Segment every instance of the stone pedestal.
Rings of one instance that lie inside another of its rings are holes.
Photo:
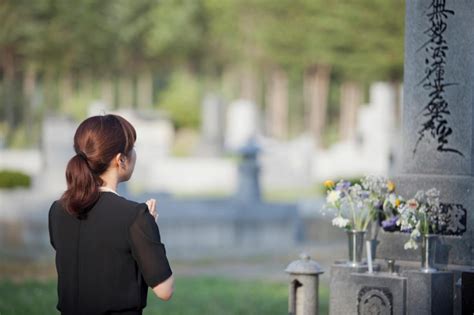
[[[407,280],[407,296],[406,294],[407,312],[408,315],[416,315],[427,314],[438,315],[453,314],[453,274],[450,272],[443,272],[425,273],[413,270],[405,273],[404,274]]]
[[[339,262],[341,263],[336,263],[331,266],[330,296],[330,315],[345,314],[356,314],[357,302],[357,298],[356,294],[357,290],[357,285],[353,280],[352,275],[368,272],[368,266],[351,267],[345,262]],[[378,265],[374,265],[374,269],[379,269]]]
[[[374,273],[370,274],[366,273],[362,274],[352,274],[352,279],[356,286],[357,306],[357,314],[385,314],[402,315],[406,314],[406,303],[405,299],[406,295],[407,279],[398,275],[384,272],[382,273]]]
[[[334,264],[331,269],[330,298],[330,315],[359,314],[363,315],[370,314],[412,314],[416,315],[433,314],[453,314],[453,272],[445,272],[424,273],[416,270],[408,270],[401,273],[378,272],[368,273],[366,268],[352,268],[345,265]],[[376,264],[376,270],[380,270],[380,266]]]

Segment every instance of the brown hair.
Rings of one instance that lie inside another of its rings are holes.
[[[125,119],[117,115],[95,116],[88,118],[81,123],[77,129],[74,138],[74,148],[76,155],[69,160],[66,170],[67,189],[63,194],[61,198],[61,202],[65,209],[71,214],[81,219],[85,218],[88,212],[97,201],[99,197],[99,186],[103,185],[103,181],[100,177],[108,168],[110,163],[115,156],[119,153],[129,156],[136,140],[136,132],[133,126]]]

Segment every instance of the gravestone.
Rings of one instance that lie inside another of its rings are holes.
[[[474,2],[467,0],[454,1],[434,0],[406,1],[406,12],[404,94],[402,137],[402,165],[399,173],[395,178],[398,193],[407,198],[413,197],[418,190],[427,190],[433,187],[440,189],[442,208],[448,218],[448,224],[439,237],[435,254],[436,272],[420,272],[421,250],[406,250],[402,247],[410,235],[403,233],[380,231],[377,236],[376,263],[382,266],[382,272],[364,278],[365,274],[355,270],[346,276],[347,288],[342,291],[352,299],[331,301],[331,314],[340,314],[337,302],[346,306],[345,314],[363,314],[356,296],[363,294],[361,287],[372,286],[382,293],[366,306],[375,313],[388,314],[404,313],[411,314],[460,314],[470,310],[469,293],[474,290],[470,276],[474,268],[474,248],[473,244],[474,230],[474,178],[473,105],[474,93],[472,82],[474,63],[474,37],[465,35],[474,27]],[[395,282],[384,279],[387,268],[383,259],[396,259],[398,273],[394,276],[399,284],[391,287]],[[338,265],[333,265],[331,283],[337,283],[344,276]],[[397,302],[395,296],[404,296],[403,301]],[[331,290],[331,295],[339,294]]]
[[[65,170],[68,162],[75,154],[73,147],[73,140],[77,124],[73,121],[60,117],[46,117],[43,122],[41,148],[42,152],[43,168],[40,175],[41,179],[40,184],[37,188],[43,191],[54,192],[58,194],[62,193],[66,187]]]
[[[153,183],[155,179],[151,176],[153,168],[159,159],[168,156],[171,151],[174,135],[174,131],[172,123],[167,118],[162,116],[159,112],[151,110],[143,110],[139,111],[133,110],[122,109],[111,113],[122,116],[130,122],[136,130],[137,136],[135,147],[137,154],[138,163],[136,163],[133,176],[141,181],[131,181],[122,183],[118,186],[128,186],[132,191],[136,192],[144,190],[149,190],[154,186]]]
[[[225,120],[225,104],[217,95],[209,94],[204,99],[202,105],[202,113],[201,117],[202,121],[201,128],[201,145],[199,146],[200,154],[206,156],[212,156],[219,155],[222,151],[224,142]]]
[[[226,149],[233,150],[237,150],[244,146],[247,142],[259,132],[259,115],[257,107],[253,102],[244,99],[240,99],[231,103],[228,108],[226,122],[225,145]]]
[[[425,190],[435,187],[441,191],[441,201],[449,212],[450,224],[445,234],[451,234],[441,236],[437,262],[445,267],[452,266],[474,266],[473,234],[474,222],[472,214],[474,210],[474,178],[473,107],[474,92],[472,84],[474,61],[474,38],[458,36],[474,27],[474,3],[470,1],[446,1],[424,0],[407,2],[403,123],[403,157],[401,171],[396,180],[399,193],[406,198],[413,197],[417,190]],[[403,234],[381,233],[380,244],[377,250],[379,255],[400,260],[419,260],[419,254],[403,250],[403,244],[407,236]]]

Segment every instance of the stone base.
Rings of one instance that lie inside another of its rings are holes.
[[[453,314],[453,273],[448,271],[429,273],[425,273],[415,270],[407,270],[399,274],[384,272],[367,273],[367,267],[352,268],[344,264],[334,264],[331,268],[330,295],[330,315],[363,314],[412,314],[416,315],[431,314]],[[380,270],[380,266],[376,264],[374,270]]]
[[[354,314],[357,306],[356,285],[352,279],[352,273],[360,274],[365,273],[369,270],[366,265],[358,267],[351,267],[344,262],[340,262],[332,265],[331,268],[330,293],[330,314]],[[374,269],[378,270],[379,266],[374,264]]]
[[[419,315],[424,314],[442,315],[449,314],[453,314],[453,274],[450,272],[443,272],[425,273],[413,270],[404,273],[407,279],[407,296],[406,300],[407,306],[407,314]]]

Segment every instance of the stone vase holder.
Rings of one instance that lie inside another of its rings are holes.
[[[350,230],[348,232],[347,230],[348,240],[349,259],[348,264],[352,267],[357,267],[363,265],[362,261],[363,253],[363,248],[366,231]]]

